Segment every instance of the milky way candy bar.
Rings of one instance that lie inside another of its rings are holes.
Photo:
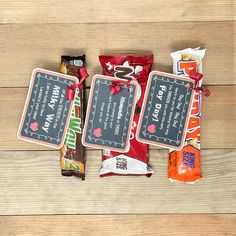
[[[82,89],[76,89],[74,100],[74,107],[73,107],[67,132],[65,142],[63,146],[60,150],[61,156],[61,172],[63,176],[75,176],[80,177],[83,181],[85,178],[85,149],[81,142],[82,132],[83,127],[84,123],[85,111],[85,91]],[[76,76],[81,83],[81,76],[80,72],[81,68],[84,68],[85,64],[85,54],[80,56],[62,56],[61,59],[60,69],[60,73]],[[85,86],[85,81],[82,81],[81,85]]]

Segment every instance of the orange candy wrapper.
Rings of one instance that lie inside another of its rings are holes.
[[[168,177],[171,182],[180,181],[192,184],[196,182],[202,178],[200,166],[200,132],[201,110],[201,99],[202,95],[199,93],[195,93],[189,122],[184,145],[181,150],[169,150]],[[202,60],[205,54],[205,49],[201,50],[198,48],[194,49],[188,48],[181,51],[170,53],[173,61],[173,73],[179,75],[184,75],[189,76],[190,71],[195,70],[199,73],[202,73]]]

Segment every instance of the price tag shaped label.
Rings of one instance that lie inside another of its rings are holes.
[[[92,81],[89,98],[85,122],[82,139],[82,142],[85,146],[110,150],[120,152],[125,152],[129,150],[129,140],[135,108],[138,85],[136,81],[128,81],[123,79],[119,79],[102,75],[95,75]],[[111,87],[115,83],[119,83],[119,90],[116,94],[111,92]]]
[[[139,141],[161,147],[175,149],[177,150],[182,148],[189,119],[194,93],[193,87],[194,83],[190,78],[156,71],[152,71],[149,76],[148,82],[141,111],[140,118],[138,125],[136,136]]]
[[[77,77],[62,74],[38,68],[33,70],[29,88],[27,97],[19,128],[18,133],[18,137],[23,140],[47,146],[58,149],[63,145],[73,104],[73,101],[67,100],[66,95],[68,86],[79,82]]]

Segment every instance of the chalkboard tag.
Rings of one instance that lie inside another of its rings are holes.
[[[126,152],[129,148],[129,139],[135,108],[138,85],[136,81],[130,81],[126,80],[102,75],[95,75],[92,81],[87,109],[84,129],[83,131],[82,142],[85,146],[106,149],[119,152]],[[111,89],[114,83],[119,83],[120,89],[116,89],[116,93]]]
[[[62,74],[38,68],[33,70],[29,88],[27,97],[21,120],[18,132],[18,137],[23,140],[59,149],[64,143],[65,136],[73,104],[73,101],[67,100],[66,95],[68,86],[79,82],[77,77]]]
[[[194,91],[191,87],[193,87],[194,83],[190,78],[156,71],[152,71],[149,75],[149,77],[139,121],[136,135],[138,140],[142,142],[162,147],[174,149],[181,149],[185,137],[193,99]]]

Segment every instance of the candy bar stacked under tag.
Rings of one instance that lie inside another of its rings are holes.
[[[201,108],[201,94],[196,92],[195,95],[191,111],[191,114],[189,122],[184,145],[182,149],[178,151],[174,150],[170,150],[169,156],[168,177],[170,181],[182,181],[188,183],[194,183],[203,177],[201,176],[200,161],[200,130]],[[181,51],[170,53],[173,60],[173,73],[175,74],[188,76],[191,71],[195,69],[198,73],[202,73],[202,60],[205,54],[205,49],[201,50],[199,48],[193,49],[189,48]],[[198,85],[201,86],[201,84]]]
[[[136,108],[132,126],[130,141],[130,146],[129,151],[125,153],[113,152],[109,150],[103,150],[102,165],[100,173],[100,176],[117,175],[142,175],[151,176],[153,172],[148,163],[149,162],[148,149],[148,145],[137,141],[135,136],[140,113],[149,73],[151,69],[153,62],[153,55],[143,56],[135,56],[132,55],[128,56],[100,56],[99,59],[103,69],[104,74],[110,76],[115,76],[113,77],[129,80],[135,80],[139,83],[138,99],[136,103]]]
[[[85,109],[85,91],[81,89],[76,89],[74,101],[74,106],[71,115],[64,146],[60,149],[61,157],[61,171],[62,175],[67,176],[75,176],[80,177],[83,181],[85,178],[85,149],[81,142],[82,132],[83,127],[84,123]],[[81,77],[79,70],[83,67],[85,67],[85,54],[80,56],[62,56],[61,58],[60,73],[76,76],[80,81]],[[81,85],[85,86],[85,81],[82,81]]]

